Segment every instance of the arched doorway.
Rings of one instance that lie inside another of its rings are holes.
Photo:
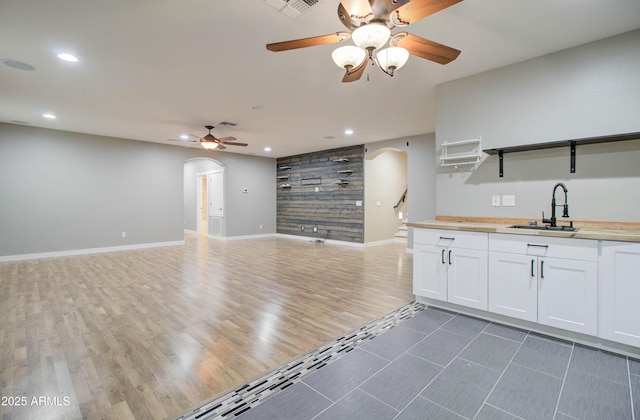
[[[196,158],[185,161],[184,166],[184,228],[185,232],[221,237],[224,236],[225,188],[224,178],[225,174],[225,165],[218,161],[208,158]]]
[[[365,226],[364,231],[365,243],[377,242],[393,240],[401,240],[406,241],[406,226],[404,222],[407,216],[407,202],[408,198],[407,189],[407,153],[403,150],[393,147],[385,147],[368,154],[365,160]]]

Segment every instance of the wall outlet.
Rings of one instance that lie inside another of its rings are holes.
[[[302,230],[300,231],[304,231],[305,229],[304,225],[301,225],[300,229]]]
[[[316,233],[318,232],[318,228],[317,226],[313,226],[313,232]]]
[[[259,229],[263,229],[263,225],[261,223],[259,226]]]
[[[502,198],[502,206],[515,206],[515,196],[513,195],[503,195]]]
[[[500,206],[501,198],[499,195],[493,195],[492,198],[492,202],[491,202],[492,207],[496,207]]]
[[[126,238],[127,237],[127,233],[126,232],[122,232],[121,235],[122,238]]]
[[[319,187],[315,187],[315,192],[319,192]]]

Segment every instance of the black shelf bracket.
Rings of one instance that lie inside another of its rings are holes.
[[[503,150],[499,150],[498,152],[499,160],[499,176],[501,179],[504,175],[504,154]]]
[[[575,173],[576,171],[576,141],[570,141],[570,173]]]

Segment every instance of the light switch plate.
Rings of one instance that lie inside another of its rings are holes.
[[[515,196],[513,195],[503,195],[502,198],[502,206],[515,206]]]
[[[492,198],[492,207],[496,207],[500,206],[500,196],[498,195],[493,195]]]

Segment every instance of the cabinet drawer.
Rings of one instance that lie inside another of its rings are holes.
[[[493,251],[536,256],[587,261],[597,261],[598,257],[598,240],[548,237],[522,235],[498,234],[489,234],[489,250]]]
[[[432,229],[427,229],[419,228],[414,230],[414,243],[447,247],[451,247],[482,250],[488,250],[488,234],[484,232],[471,232],[450,230]]]

